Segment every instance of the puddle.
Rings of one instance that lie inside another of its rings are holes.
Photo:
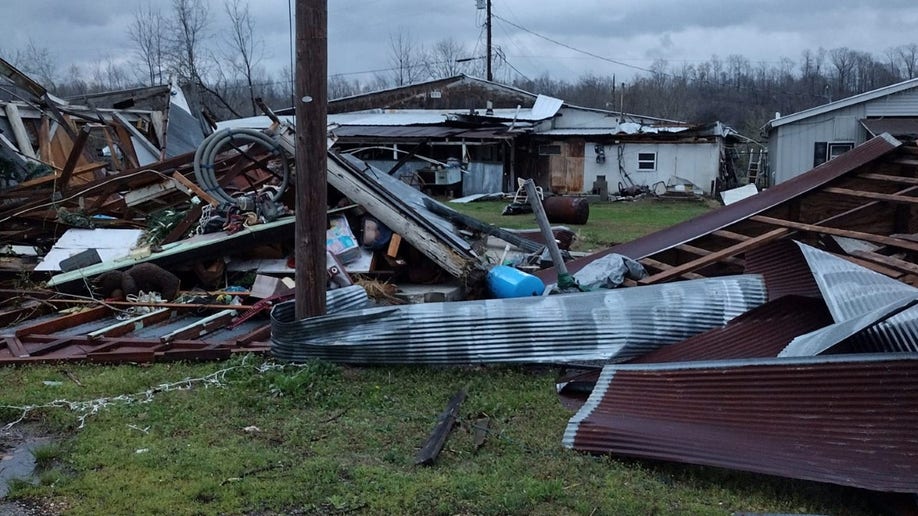
[[[15,479],[21,479],[33,482],[38,481],[34,474],[35,466],[35,460],[31,450],[51,442],[51,438],[35,436],[27,430],[21,431],[12,430],[0,434],[0,501],[4,498],[9,491],[8,482]]]

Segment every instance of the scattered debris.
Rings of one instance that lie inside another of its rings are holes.
[[[436,425],[425,443],[415,457],[415,465],[423,465],[428,466],[433,464],[439,455],[450,433],[455,425],[461,403],[464,401],[467,395],[466,389],[462,389],[453,396],[442,413],[438,416]]]

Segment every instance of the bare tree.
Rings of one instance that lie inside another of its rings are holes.
[[[128,35],[135,47],[135,53],[145,71],[146,81],[150,86],[164,83],[164,73],[167,55],[166,26],[166,21],[160,10],[151,3],[146,3],[141,5],[135,13],[134,18],[128,29]]]
[[[264,54],[264,42],[256,37],[255,26],[249,10],[249,5],[239,0],[225,0],[224,7],[230,19],[231,27],[229,38],[233,53],[229,57],[229,61],[236,72],[242,76],[247,84],[249,99],[253,116],[257,113],[255,100],[256,96],[253,75]]]
[[[201,102],[198,91],[204,89],[203,78],[204,72],[203,68],[204,42],[207,38],[208,16],[207,7],[203,0],[172,0],[173,9],[172,32],[170,39],[172,50],[172,67],[181,82],[190,86],[189,96]]]
[[[56,87],[57,72],[55,60],[49,49],[46,47],[39,46],[30,38],[25,48],[21,50],[17,50],[12,60],[13,65],[29,75],[47,89],[53,91]]]
[[[902,45],[895,48],[895,52],[901,72],[905,77],[907,79],[915,78],[918,73],[918,44],[913,43],[905,45]]]
[[[468,63],[470,59],[475,59],[476,57],[470,55],[466,47],[459,42],[452,38],[448,38],[439,41],[435,44],[427,57],[427,73],[432,78],[443,78],[452,77],[460,74],[469,73],[470,67]]]
[[[423,80],[426,76],[425,55],[424,50],[405,29],[401,29],[396,33],[389,36],[390,52],[390,61],[392,65],[393,78],[396,86],[402,86]]]

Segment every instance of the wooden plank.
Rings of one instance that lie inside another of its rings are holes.
[[[746,235],[741,234],[726,230],[717,230],[713,232],[712,231],[712,235],[727,239],[743,242],[753,238]]]
[[[393,233],[390,240],[386,255],[392,258],[396,258],[402,239],[402,238],[398,233]]]
[[[40,128],[38,136],[39,144],[39,152],[38,159],[45,163],[49,163],[51,158],[50,141],[51,143],[50,119],[46,114],[42,114]]]
[[[200,188],[197,184],[188,179],[182,174],[177,171],[172,174],[172,178],[199,197],[202,201],[207,203],[214,207],[221,205],[220,201]]]
[[[131,190],[123,194],[123,200],[128,207],[136,206],[167,195],[177,190],[176,181],[168,178],[167,180],[147,186]]]
[[[859,174],[857,177],[868,179],[897,183],[902,184],[918,185],[918,178],[914,177],[897,176],[872,173],[865,173],[863,174]]]
[[[654,259],[652,258],[647,257],[637,260],[643,265],[647,266],[663,271],[670,270],[674,268],[674,266]],[[701,279],[705,277],[695,273],[686,273],[681,275],[683,277],[687,279]]]
[[[109,316],[112,312],[108,307],[102,306],[98,306],[88,310],[66,315],[49,320],[36,323],[18,329],[14,334],[18,337],[22,337],[34,334],[54,334],[70,328]]]
[[[767,243],[784,237],[792,233],[791,229],[783,228],[779,228],[745,241],[715,252],[703,257],[685,263],[651,276],[638,280],[640,284],[650,284],[670,279],[692,271],[712,264],[724,258],[745,252]]]
[[[856,190],[834,187],[824,187],[822,191],[829,193],[862,199],[866,199],[904,204],[918,205],[918,197],[898,195]]]
[[[432,465],[435,461],[442,449],[454,425],[459,412],[459,407],[466,397],[466,390],[462,389],[454,395],[447,405],[444,411],[438,416],[436,425],[423,446],[416,456],[415,461],[415,465]]]
[[[139,164],[134,146],[129,133],[120,123],[113,121],[112,126],[115,130],[122,153],[123,159],[124,157],[128,169],[134,169],[139,167]]]
[[[20,115],[18,107],[15,103],[8,103],[5,108],[7,119],[13,131],[13,134],[16,140],[17,146],[22,154],[33,159],[37,158],[27,131]]]
[[[19,358],[24,357],[28,357],[29,355],[19,338],[15,337],[5,337],[3,340],[12,355]]]
[[[87,125],[80,132],[71,150],[57,182],[58,188],[62,195],[66,196],[70,188],[69,184],[74,171],[81,156],[89,135],[90,129]]]
[[[908,261],[893,257],[883,255],[878,253],[866,251],[855,251],[850,254],[861,259],[876,263],[903,273],[918,275],[918,265]]]
[[[681,244],[675,248],[697,256],[707,256],[715,252],[687,244]],[[727,257],[720,260],[721,262],[742,267],[746,266],[744,260],[733,257]]]
[[[112,165],[116,171],[120,171],[124,169],[121,160],[118,156],[120,149],[115,146],[108,126],[103,126],[102,129],[106,142],[110,152]]]
[[[54,352],[71,345],[74,340],[70,337],[63,337],[50,342],[46,343],[34,348],[30,356],[35,357],[39,357]]]
[[[918,243],[912,242],[902,239],[867,233],[836,228],[789,221],[763,216],[753,216],[749,220],[801,231],[840,236],[857,239],[900,248],[918,252]]]

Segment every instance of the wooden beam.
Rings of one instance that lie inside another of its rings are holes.
[[[886,194],[874,192],[856,190],[834,187],[826,187],[821,190],[827,193],[829,193],[862,199],[869,199],[879,201],[889,202],[901,204],[918,204],[918,197],[914,197],[894,194]]]
[[[918,185],[918,178],[914,177],[897,176],[872,173],[864,173],[857,176],[861,178],[896,183],[903,184]]]
[[[134,317],[88,333],[87,336],[90,340],[96,341],[103,338],[110,337],[120,337],[149,325],[161,322],[169,318],[172,314],[171,310],[167,308],[158,308],[151,312]]]
[[[667,271],[673,269],[675,266],[647,257],[637,260],[643,265],[648,266],[661,271]],[[684,279],[702,279],[706,277],[699,274],[689,272],[681,275]]]
[[[640,284],[649,284],[664,281],[704,267],[710,265],[727,257],[748,251],[772,241],[782,238],[792,233],[791,229],[783,228],[779,228],[734,245],[689,262],[676,266],[670,269],[640,280]]]
[[[59,178],[57,183],[58,189],[64,197],[69,192],[69,183],[78,162],[82,155],[82,152],[88,139],[90,128],[85,125],[76,139]]]
[[[236,311],[231,309],[227,309],[194,322],[184,327],[180,328],[160,337],[161,342],[166,343],[178,340],[185,340],[191,338],[197,338],[209,333],[217,329],[222,328],[229,324],[236,315]]]
[[[459,407],[466,397],[466,390],[462,389],[454,395],[448,403],[446,407],[437,418],[437,423],[428,438],[415,458],[415,465],[430,465],[434,463],[445,443],[454,425],[459,412]]]
[[[712,231],[712,235],[727,239],[743,242],[748,240],[752,238],[752,237],[738,233],[726,230],[717,230],[713,232]]]
[[[783,220],[764,216],[754,216],[749,219],[754,221],[796,230],[852,238],[900,248],[918,252],[918,243],[912,242],[902,239],[867,233],[836,228]]]
[[[28,357],[29,355],[25,348],[23,344],[18,337],[13,336],[3,337],[3,342],[9,350],[11,354],[15,357]]]
[[[707,256],[715,252],[687,244],[682,244],[676,247],[676,248],[685,252],[699,256]],[[719,261],[729,264],[744,267],[746,263],[742,260],[734,257],[727,257]]]
[[[903,273],[918,275],[918,264],[897,258],[892,257],[873,252],[865,251],[855,251],[849,254],[862,259],[882,265]]]
[[[204,202],[208,203],[213,207],[218,207],[221,203],[216,198],[206,192],[193,182],[185,177],[182,173],[177,171],[172,174],[172,178],[185,188],[195,194]]]
[[[22,154],[33,159],[37,158],[34,149],[19,112],[18,107],[15,103],[8,103],[5,108],[7,119],[13,131],[13,134],[16,140],[17,146]]]

